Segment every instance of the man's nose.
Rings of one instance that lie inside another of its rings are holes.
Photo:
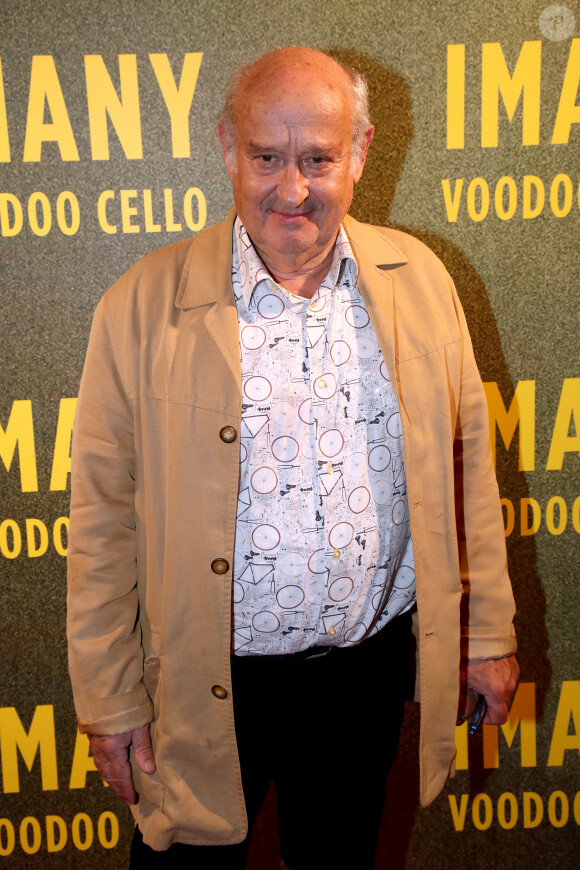
[[[302,173],[299,166],[288,163],[283,170],[278,185],[277,190],[280,201],[289,206],[295,208],[299,207],[307,198],[309,194],[309,187],[308,180]]]

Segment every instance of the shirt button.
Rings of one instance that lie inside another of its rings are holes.
[[[237,432],[235,428],[231,426],[224,426],[220,431],[220,437],[223,442],[227,443],[231,443],[235,441],[237,437]]]
[[[336,634],[336,630],[332,625],[328,630],[327,634],[330,636],[334,636]]]
[[[216,574],[221,575],[225,574],[229,569],[229,565],[228,561],[222,558],[218,558],[212,561],[211,566],[212,571]]]
[[[218,699],[223,700],[227,698],[228,694],[227,690],[222,686],[218,685],[214,685],[211,690],[213,695]]]

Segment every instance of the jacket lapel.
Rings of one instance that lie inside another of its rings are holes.
[[[373,227],[363,225],[347,216],[343,223],[351,244],[359,269],[358,284],[379,343],[393,387],[398,394],[397,370],[396,366],[398,359],[395,328],[396,323],[395,278],[393,274],[397,267],[406,265],[408,260],[399,250]]]
[[[207,329],[224,358],[238,386],[238,390],[241,396],[241,366],[239,344],[237,311],[232,288],[231,272],[232,266],[232,234],[235,212],[232,208],[225,220],[207,229],[193,240],[182,274],[176,298],[176,307],[183,309],[199,308],[204,306],[208,308],[204,321]]]

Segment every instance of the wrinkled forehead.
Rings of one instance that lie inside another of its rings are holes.
[[[347,74],[336,64],[326,57],[325,62],[284,62],[280,59],[259,65],[252,69],[241,86],[235,102],[236,123],[250,121],[260,123],[270,119],[277,123],[306,125],[321,120],[340,118],[345,124],[350,124],[353,109],[351,94]]]

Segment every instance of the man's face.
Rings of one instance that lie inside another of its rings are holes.
[[[354,184],[361,176],[364,158],[353,166],[351,151],[352,128],[350,95],[345,85],[330,87],[325,83],[320,84],[312,74],[298,69],[270,79],[247,92],[237,107],[235,160],[227,159],[229,173],[232,180],[235,206],[259,253],[270,265],[295,259],[301,264],[329,251],[335,240],[339,226],[351,203]]]

